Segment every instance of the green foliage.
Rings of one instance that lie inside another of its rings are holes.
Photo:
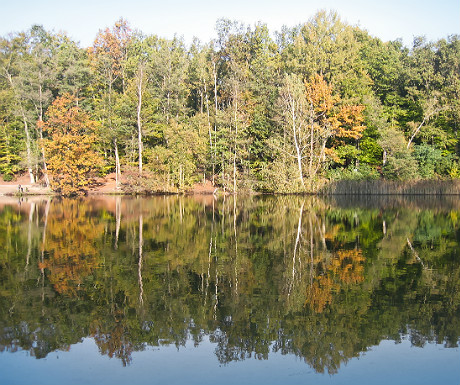
[[[419,145],[414,147],[414,157],[418,163],[418,174],[423,178],[428,179],[434,177],[437,166],[442,160],[442,151],[431,146],[424,144]],[[438,168],[441,169],[441,167]]]
[[[197,164],[201,163],[205,157],[206,133],[198,127],[191,125],[198,122],[191,121],[188,126],[181,126],[173,122],[167,128],[165,135],[169,156],[167,162],[170,168],[170,174],[173,182],[178,188],[182,190],[187,186],[192,184]]]
[[[338,147],[335,151],[335,155],[339,158],[335,160],[335,163],[343,165],[350,165],[351,162],[356,159],[359,158],[361,151],[354,145],[349,144],[345,144]]]
[[[449,176],[454,179],[456,179],[460,178],[460,169],[458,163],[459,162],[452,162],[451,167],[449,171]]]
[[[382,173],[385,178],[392,180],[397,180],[406,181],[416,179],[418,175],[418,166],[416,160],[412,157],[410,153],[400,153],[395,156],[391,155],[388,155],[386,164],[382,167]]]
[[[27,170],[32,179],[46,177],[47,159],[42,145],[44,113],[55,99],[67,93],[74,95],[76,104],[98,124],[94,139],[97,149],[105,158],[105,173],[116,170],[118,182],[125,171],[131,176],[134,165],[152,171],[155,184],[162,182],[165,191],[183,191],[205,175],[217,186],[231,191],[252,190],[295,192],[316,192],[327,174],[332,178],[374,178],[378,170],[384,178],[405,180],[437,177],[448,178],[457,176],[458,146],[457,130],[460,124],[460,39],[455,35],[433,43],[417,37],[412,47],[405,47],[400,41],[384,42],[360,28],[345,23],[337,13],[321,11],[305,22],[292,28],[284,27],[273,41],[267,25],[261,23],[251,26],[225,19],[217,21],[215,40],[203,44],[196,39],[188,48],[180,38],[166,39],[133,30],[126,20],[120,19],[111,27],[99,31],[90,49],[84,50],[64,34],[46,31],[41,25],[0,39],[0,172],[6,179]],[[327,95],[330,108],[321,123],[321,113],[317,114],[313,132],[310,119],[320,111],[308,103]],[[296,100],[297,109],[289,110],[289,95]],[[297,134],[298,144],[296,151],[293,131]],[[148,180],[139,184],[149,186]]]
[[[11,125],[0,126],[0,174],[2,174],[5,181],[9,181],[13,179],[15,174],[21,170],[20,161],[21,163],[21,158],[20,154],[21,150],[21,143],[15,131],[14,125],[10,124]]]
[[[343,180],[374,180],[380,178],[380,174],[376,169],[369,165],[364,163],[357,166],[351,165],[346,168],[339,168],[331,169],[328,174],[328,178],[332,181]]]
[[[359,141],[359,146],[360,152],[357,158],[360,163],[365,163],[374,166],[380,165],[382,158],[382,149],[378,143],[376,139],[370,137],[366,137]]]

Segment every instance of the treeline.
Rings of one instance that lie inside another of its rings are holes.
[[[188,48],[180,38],[165,39],[134,30],[122,18],[112,27],[99,32],[90,48],[84,49],[63,34],[50,32],[39,26],[0,39],[0,172],[5,180],[12,180],[17,174],[28,172],[32,184],[39,181],[64,194],[78,193],[88,188],[94,176],[115,172],[118,187],[136,191],[184,191],[195,182],[209,180],[214,186],[233,192],[248,190],[283,192],[315,192],[328,181],[346,179],[379,179],[405,180],[460,177],[457,127],[460,121],[460,42],[457,35],[433,43],[417,37],[410,49],[398,41],[384,42],[361,29],[342,22],[337,14],[321,11],[303,25],[283,29],[273,35],[264,24],[249,26],[223,19],[216,22],[217,38],[207,43],[195,40]]]

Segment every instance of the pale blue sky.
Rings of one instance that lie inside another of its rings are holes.
[[[386,41],[401,38],[406,45],[411,45],[414,36],[424,35],[430,40],[436,40],[454,34],[460,34],[460,0],[315,0],[220,0],[163,0],[79,0],[72,2],[64,0],[1,0],[2,21],[0,25],[0,37],[12,32],[24,31],[34,24],[42,24],[47,30],[64,31],[84,48],[91,45],[99,29],[110,27],[121,17],[127,19],[132,27],[145,33],[170,38],[175,34],[184,37],[188,44],[194,35],[205,42],[215,37],[215,24],[217,19],[224,17],[253,25],[259,21],[267,23],[271,32],[278,30],[284,25],[293,26],[306,21],[320,9],[336,10],[344,21],[367,30],[373,35]]]

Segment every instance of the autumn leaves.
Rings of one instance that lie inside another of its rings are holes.
[[[76,104],[76,97],[69,94],[65,94],[56,99],[48,109],[46,121],[41,123],[43,130],[48,134],[47,138],[42,140],[47,161],[47,166],[51,176],[50,182],[53,190],[63,195],[76,195],[82,193],[89,183],[102,162],[101,156],[95,151],[94,146],[96,139],[94,132],[97,125],[96,121],[91,120],[88,114],[80,109]]]

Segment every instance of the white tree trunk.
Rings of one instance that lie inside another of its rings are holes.
[[[142,64],[140,68],[138,87],[138,97],[137,114],[138,136],[138,143],[139,169],[139,173],[141,176],[143,170],[142,157],[143,153],[142,132],[141,116],[142,96],[143,69]]]
[[[300,146],[298,138],[298,135],[296,123],[295,104],[294,99],[292,96],[291,103],[292,125],[293,135],[297,161],[300,180],[303,188],[304,187],[305,187],[303,176],[302,157]]]
[[[115,153],[116,169],[116,187],[118,190],[121,179],[121,173],[119,156],[118,149],[117,141],[118,140],[114,139],[114,149]]]
[[[23,121],[24,125],[24,129],[26,137],[26,151],[27,163],[28,171],[30,179],[30,183],[33,184],[35,183],[35,178],[33,174],[32,167],[31,143],[30,134],[26,117],[24,112],[22,112]]]

